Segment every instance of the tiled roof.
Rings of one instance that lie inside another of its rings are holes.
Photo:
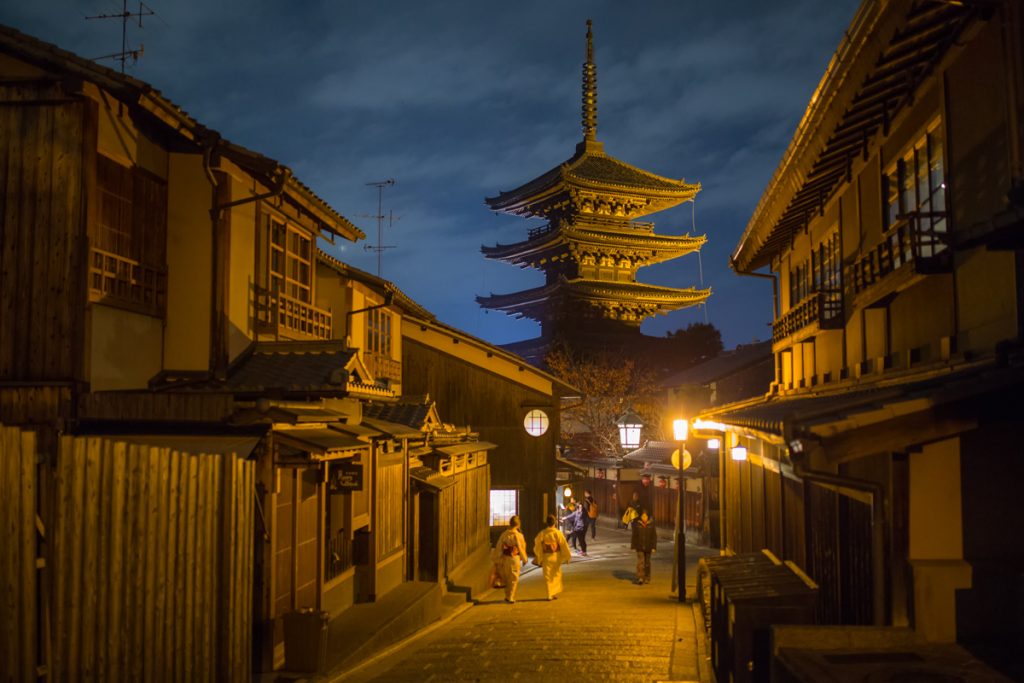
[[[658,210],[691,199],[700,191],[701,186],[647,172],[605,154],[601,143],[587,142],[578,145],[576,153],[567,161],[536,178],[512,190],[502,192],[497,196],[485,200],[492,210],[499,211],[513,210],[516,214],[524,211],[521,205],[530,204],[533,199],[564,191],[573,186],[601,187],[621,191],[630,195],[666,198],[672,198],[669,205],[659,206]]]
[[[705,385],[735,373],[757,363],[772,358],[772,344],[770,340],[739,346],[729,351],[720,352],[717,356],[697,365],[672,375],[661,382],[662,387],[676,387],[686,385]]]
[[[348,378],[346,367],[356,352],[340,342],[260,342],[230,370],[225,387],[236,392],[263,392],[277,390],[291,393],[300,392],[337,392],[346,390]]]
[[[432,403],[389,403],[373,402],[362,407],[364,416],[408,426],[417,429],[422,429],[431,410]]]

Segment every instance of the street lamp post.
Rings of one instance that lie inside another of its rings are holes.
[[[689,422],[685,419],[675,419],[673,423],[673,434],[678,446],[675,456],[679,485],[677,499],[676,535],[675,550],[675,566],[676,572],[675,581],[678,588],[678,602],[686,602],[686,572],[685,535],[683,509],[684,484],[683,471],[686,465],[685,461],[685,447],[688,434]]]

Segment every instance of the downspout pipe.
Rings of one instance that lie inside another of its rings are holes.
[[[780,309],[780,305],[778,293],[778,279],[776,273],[761,273],[750,270],[744,270],[739,267],[735,259],[730,259],[730,266],[736,274],[771,280],[772,286],[773,322],[779,320]],[[780,356],[776,355],[774,359],[775,373],[775,381],[770,391],[774,393],[777,387],[782,381],[782,372]]]
[[[777,320],[779,316],[778,283],[776,274],[772,273],[761,273],[749,270],[741,270],[736,262],[737,261],[730,259],[730,266],[736,274],[766,279],[770,279],[772,283],[773,320]]]
[[[203,169],[211,185],[211,203],[209,211],[211,222],[211,259],[212,263],[211,312],[211,372],[214,378],[226,378],[228,358],[225,328],[228,272],[221,267],[223,239],[221,221],[222,212],[233,207],[266,199],[276,198],[282,194],[291,175],[290,168],[278,165],[274,171],[271,189],[267,192],[227,202],[220,202],[221,186],[214,172],[214,165],[221,139],[215,132],[207,131],[200,139]]]
[[[351,316],[391,306],[393,304],[394,292],[389,290],[385,292],[385,298],[383,303],[359,309],[351,310],[346,313],[345,335],[345,339],[349,338],[351,326]],[[351,346],[351,341],[347,343]]]
[[[885,626],[885,565],[884,561],[885,539],[885,491],[880,484],[867,480],[859,479],[811,469],[805,465],[809,454],[793,452],[792,444],[800,439],[787,438],[791,460],[794,465],[794,473],[802,480],[834,487],[840,487],[865,492],[870,496],[872,512],[871,522],[872,576],[872,592],[873,624],[877,626]]]

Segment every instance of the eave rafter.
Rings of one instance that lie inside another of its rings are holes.
[[[749,224],[732,259],[734,267],[745,270],[754,269],[768,264],[772,254],[789,244],[794,233],[805,228],[813,216],[820,213],[844,180],[850,180],[853,166],[858,157],[866,160],[871,145],[878,133],[888,134],[890,124],[897,114],[912,102],[916,91],[944,57],[952,44],[978,15],[977,7],[918,2],[910,7],[903,25],[892,30],[891,37],[869,67],[845,66],[850,72],[859,67],[863,73],[860,84],[850,95],[842,114],[828,132],[818,129],[816,137],[822,141],[815,157],[809,157],[807,148],[796,152],[791,146]],[[826,100],[826,93],[817,92],[801,128],[810,127],[807,117],[826,118],[828,111],[814,109],[813,103]],[[785,208],[773,218],[769,217],[768,202],[786,201]],[[801,174],[793,162],[798,153],[812,160]],[[854,48],[861,49],[871,41],[867,35],[855,35],[848,40],[861,42]],[[791,187],[788,201],[781,198],[776,190]],[[791,145],[807,145],[809,140],[798,140],[799,134]],[[823,85],[835,74],[830,70],[823,79]],[[782,173],[789,176],[783,184]]]

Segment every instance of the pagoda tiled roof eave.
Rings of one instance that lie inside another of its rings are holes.
[[[677,306],[697,304],[707,299],[711,293],[711,289],[683,288],[675,288],[639,283],[608,282],[581,278],[570,280],[561,279],[557,282],[519,292],[476,297],[477,303],[485,308],[504,309],[511,307],[520,308],[547,300],[563,289],[574,294],[595,300],[610,299],[662,306]]]
[[[567,192],[572,189],[580,189],[654,199],[660,199],[655,210],[663,210],[679,203],[693,199],[701,189],[700,183],[689,184],[684,181],[663,177],[643,170],[602,153],[584,153],[575,156],[566,162],[534,179],[512,190],[501,192],[498,196],[484,199],[492,210],[520,215],[536,213],[530,208],[557,194]],[[621,182],[628,177],[636,182]],[[616,172],[620,177],[613,177]]]
[[[707,235],[694,236],[688,235],[659,235],[651,233],[636,235],[570,227],[546,232],[534,238],[515,243],[481,247],[481,252],[488,258],[516,263],[528,255],[553,248],[562,243],[574,242],[593,247],[605,246],[610,248],[633,249],[649,249],[659,254],[651,260],[658,262],[684,255],[700,249],[707,241]]]

